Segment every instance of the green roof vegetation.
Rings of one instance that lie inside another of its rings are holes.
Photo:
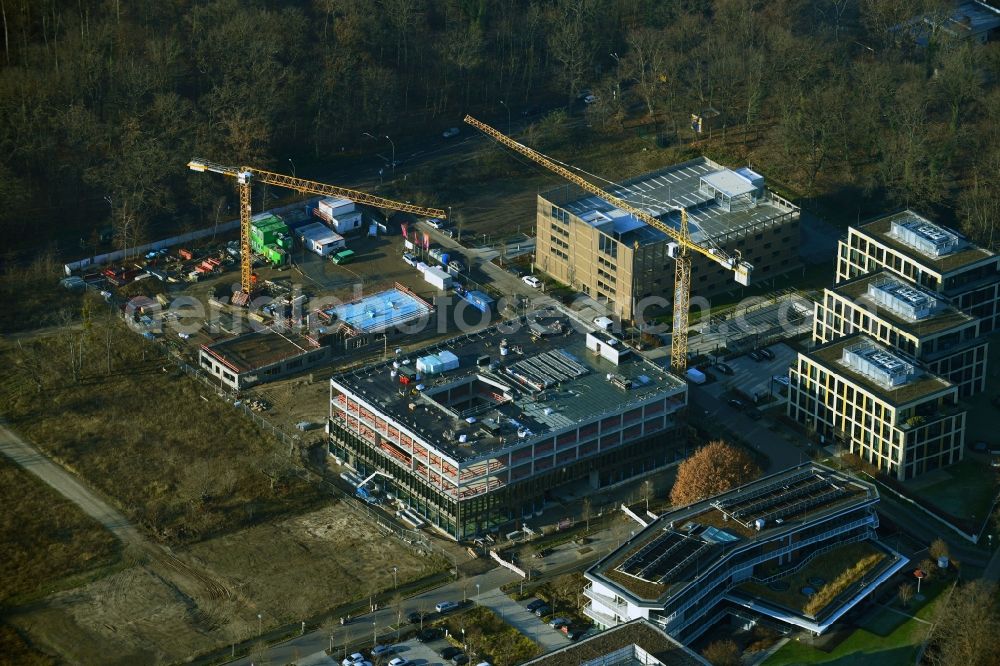
[[[925,374],[897,387],[889,388],[877,383],[859,372],[840,363],[844,348],[868,338],[860,335],[851,335],[817,347],[806,354],[808,358],[835,374],[843,377],[879,398],[894,406],[904,406],[939,393],[943,393],[954,386],[936,375]]]
[[[897,220],[911,218],[912,212],[904,211],[875,220],[858,228],[864,233],[875,237],[879,242],[912,258],[918,263],[925,265],[938,272],[945,273],[977,262],[993,256],[990,252],[975,246],[971,246],[953,253],[938,258],[926,256],[918,250],[901,242],[889,234],[892,222]]]
[[[832,292],[852,300],[863,299],[863,305],[869,309],[874,309],[877,317],[888,321],[901,330],[921,338],[954,328],[973,325],[975,318],[960,311],[951,305],[923,319],[914,321],[905,318],[865,297],[870,283],[886,277],[898,277],[893,273],[886,271],[879,271],[875,273],[866,274],[832,288]]]
[[[740,585],[737,590],[749,596],[764,600],[812,617],[817,617],[835,600],[857,583],[886,557],[886,553],[867,540],[840,546],[815,557],[799,569],[780,579],[787,585],[772,587],[768,584],[751,581]],[[767,577],[778,575],[781,570],[764,570],[763,575]],[[808,596],[801,591],[806,587],[815,589],[815,593]]]

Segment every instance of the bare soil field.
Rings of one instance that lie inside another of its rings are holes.
[[[316,486],[295,474],[287,445],[281,445],[216,396],[210,388],[182,375],[156,348],[116,321],[99,322],[83,329],[0,347],[0,358],[10,370],[0,382],[0,404],[8,423],[51,457],[108,496],[130,520],[164,543],[186,544],[276,516],[304,511],[315,505],[324,497]]]
[[[194,545],[176,553],[178,562],[211,574],[221,585],[213,588],[176,575],[162,559],[145,560],[104,579],[74,590],[57,593],[42,603],[13,615],[9,621],[43,649],[59,654],[69,663],[135,664],[173,663],[257,635],[259,612],[263,629],[308,618],[336,605],[393,587],[392,567],[397,566],[400,585],[445,568],[443,561],[418,555],[382,535],[353,511],[336,502],[310,513],[246,529]]]

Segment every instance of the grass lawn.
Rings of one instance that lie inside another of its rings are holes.
[[[930,485],[920,485],[912,490],[912,494],[917,494],[924,500],[957,517],[975,518],[977,525],[987,514],[997,493],[996,472],[977,458],[969,458],[941,470],[948,477]]]
[[[875,567],[884,557],[884,552],[864,541],[847,544],[817,556],[793,574],[780,580],[788,584],[788,589],[781,591],[773,590],[765,584],[750,582],[742,585],[737,589],[746,593],[800,612],[809,603],[809,598],[802,594],[801,589],[806,586],[818,589],[832,583],[862,560],[871,559],[871,565],[865,568],[865,573]],[[809,581],[813,579],[822,579],[824,583],[818,584]],[[847,586],[855,581],[851,580]]]
[[[860,620],[860,627],[831,651],[827,652],[794,640],[790,641],[765,662],[765,666],[789,666],[803,664],[836,664],[844,666],[909,666],[913,664],[918,647],[926,637],[929,627],[928,622],[936,606],[945,597],[941,593],[949,588],[943,583],[938,585],[930,585],[924,588],[927,599],[921,608],[912,603],[909,612],[918,619],[904,617],[894,610],[877,605]],[[891,628],[887,636],[877,633]]]

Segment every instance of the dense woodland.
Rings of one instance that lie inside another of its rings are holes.
[[[205,225],[233,190],[223,179],[192,175],[184,165],[192,155],[282,169],[291,156],[321,173],[323,163],[358,148],[364,131],[391,131],[398,136],[437,136],[467,111],[502,117],[501,98],[517,113],[538,104],[545,109],[565,106],[556,121],[582,120],[572,142],[623,135],[628,124],[646,119],[666,142],[689,138],[688,114],[710,106],[721,111],[728,131],[743,131],[754,164],[790,192],[854,210],[861,199],[887,207],[910,204],[991,244],[1000,201],[1000,106],[998,46],[953,40],[945,28],[950,10],[943,0],[51,0],[1,0],[3,45],[0,62],[0,219],[8,262],[54,246],[60,259],[82,254],[78,241],[113,223],[118,242],[130,244],[156,233]],[[592,90],[599,100],[588,107],[575,101],[581,90]],[[917,15],[926,17],[919,32],[899,27]],[[573,145],[547,146],[571,158]]]

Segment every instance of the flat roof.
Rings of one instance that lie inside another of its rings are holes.
[[[732,178],[721,174],[732,174],[743,183],[750,184],[745,177],[705,157],[674,165],[624,181],[608,188],[608,192],[647,212],[672,227],[679,228],[679,207],[688,209],[689,230],[694,241],[700,242],[797,212],[798,208],[782,200],[773,198],[765,194],[754,207],[730,211],[719,205],[714,198],[699,190],[703,178],[720,178],[728,183]],[[667,240],[667,235],[645,224],[594,195],[586,194],[576,186],[565,185],[542,194],[543,198],[583,219],[595,210],[610,220],[624,219],[617,225],[626,231],[619,233],[621,242],[647,244]],[[591,225],[601,228],[597,220]]]
[[[970,243],[957,251],[938,257],[933,257],[902,241],[891,233],[893,222],[902,223],[917,220],[933,224],[926,218],[911,210],[904,210],[860,225],[857,230],[877,240],[881,243],[940,273],[952,271],[995,257],[994,253]],[[959,235],[954,230],[948,229],[949,234]]]
[[[217,342],[209,345],[203,345],[202,349],[221,360],[239,372],[247,372],[313,351],[320,347],[317,341],[296,333],[288,332],[261,331],[249,333]]]
[[[756,189],[749,179],[734,171],[725,168],[725,170],[714,172],[703,176],[702,180],[711,187],[727,196],[734,197],[745,195],[755,191]]]
[[[709,663],[694,652],[671,637],[667,633],[644,618],[640,618],[616,626],[523,663],[527,666],[531,665],[548,666],[578,666],[601,658],[631,645],[637,646],[665,666],[703,666]]]
[[[923,337],[956,328],[964,327],[975,322],[976,318],[966,314],[946,302],[941,304],[937,310],[923,319],[911,320],[876,302],[868,297],[869,284],[876,284],[885,279],[894,279],[903,281],[897,274],[884,269],[873,273],[865,274],[844,282],[828,290],[838,295],[859,303],[869,310],[873,310],[878,318],[891,322],[897,328],[919,337]]]
[[[323,310],[324,313],[332,319],[331,323],[343,322],[360,333],[379,332],[391,327],[405,324],[429,315],[433,308],[429,303],[405,289],[395,287],[351,302]]]
[[[763,478],[714,497],[666,513],[653,522],[629,543],[610,554],[588,570],[590,574],[627,591],[638,599],[649,601],[661,601],[696,581],[700,576],[735,550],[759,541],[777,538],[823,516],[876,501],[878,497],[875,487],[817,463],[809,462]]]
[[[882,346],[866,335],[855,333],[816,347],[803,355],[835,374],[845,377],[886,402],[897,406],[906,404],[954,388],[953,384],[942,378],[919,369],[919,374],[905,383],[891,388],[874,380],[856,369],[845,365],[842,361],[845,350],[864,342],[876,346]]]
[[[331,377],[333,388],[351,392],[432,446],[461,461],[513,446],[517,441],[532,441],[601,416],[624,412],[653,398],[685,394],[686,382],[635,353],[624,355],[618,365],[586,349],[586,333],[574,329],[565,315],[534,313],[394,358]],[[399,375],[438,366],[442,360],[424,360],[443,353],[457,357],[459,365],[436,374],[425,372],[409,384],[411,391],[401,387]]]

